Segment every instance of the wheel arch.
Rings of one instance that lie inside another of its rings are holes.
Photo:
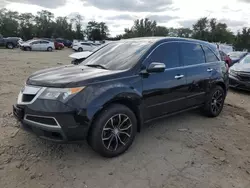
[[[137,120],[137,132],[140,132],[143,122],[142,114],[140,108],[141,102],[139,98],[135,99],[136,98],[132,98],[128,96],[126,97],[118,97],[111,100],[102,105],[103,106],[96,111],[91,119],[90,123],[90,127],[88,132],[90,132],[92,129],[92,125],[96,118],[109,106],[113,104],[120,104],[125,106],[131,110],[135,115]],[[89,133],[88,134],[89,136]]]

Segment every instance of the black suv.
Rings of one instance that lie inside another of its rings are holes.
[[[202,41],[179,38],[136,38],[109,43],[95,52],[79,65],[69,65],[38,71],[29,77],[19,95],[17,104],[13,106],[14,115],[22,122],[23,127],[35,133],[40,137],[59,142],[82,140],[86,138],[94,150],[106,157],[114,157],[126,151],[132,143],[137,132],[139,132],[144,124],[152,120],[187,110],[201,107],[205,114],[211,117],[217,117],[222,110],[228,87],[228,69],[225,62],[221,61],[218,50],[212,44]]]

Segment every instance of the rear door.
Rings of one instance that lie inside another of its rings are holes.
[[[186,103],[187,107],[190,107],[202,104],[205,100],[205,95],[210,85],[209,85],[211,81],[213,72],[214,72],[214,67],[213,63],[217,63],[218,61],[217,57],[213,54],[211,50],[206,47],[203,48],[200,44],[194,43],[190,43],[182,42],[180,45],[181,57],[181,61],[183,64],[185,68],[186,77],[188,89],[187,92],[187,99]]]
[[[40,41],[40,50],[45,51],[46,51],[49,46],[49,43],[51,42],[45,41]]]
[[[143,96],[145,108],[144,114],[145,120],[149,120],[170,113],[175,112],[186,107],[182,104],[184,104],[187,90],[186,83],[185,75],[185,71],[180,61],[179,54],[179,42],[167,42],[159,45],[146,60],[145,64],[147,67],[150,63],[155,62],[163,63],[167,66],[164,72],[155,73],[151,73],[147,75],[143,75],[142,81],[143,83]]]

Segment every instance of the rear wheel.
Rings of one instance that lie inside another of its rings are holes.
[[[84,50],[80,47],[79,49],[78,47],[78,51],[81,52]]]
[[[13,43],[7,43],[6,46],[8,49],[13,49],[14,47]]]
[[[29,47],[25,47],[25,51],[31,51],[31,48]]]
[[[125,152],[131,145],[135,137],[137,128],[137,122],[136,118],[134,114],[130,109],[123,105],[117,104],[113,104],[104,110],[95,120],[92,126],[93,126],[89,136],[89,143],[93,149],[101,155],[105,157],[114,157],[119,155]]]
[[[226,94],[224,90],[221,86],[218,85],[212,89],[208,95],[206,101],[204,108],[205,115],[209,116],[210,117],[217,117],[221,112],[223,108],[224,102],[226,95],[224,94]]]
[[[51,52],[53,50],[52,47],[48,47],[47,50],[47,51]]]

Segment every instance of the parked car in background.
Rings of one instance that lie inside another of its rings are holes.
[[[19,45],[22,41],[23,40],[19,37],[11,37],[3,38],[2,34],[1,36],[0,34],[0,47],[5,47],[9,49],[12,49],[19,46]]]
[[[140,38],[124,40],[110,43],[91,55],[81,64],[77,66],[71,65],[47,69],[36,72],[27,79],[26,84],[19,94],[17,104],[13,106],[13,114],[22,123],[23,127],[43,138],[60,142],[74,141],[86,139],[94,150],[105,157],[115,157],[125,152],[132,144],[136,135],[142,128],[144,124],[153,120],[196,108],[201,108],[208,117],[217,117],[222,111],[228,87],[228,71],[225,62],[221,61],[217,48],[209,43],[197,40],[177,38],[150,37],[152,38]]]
[[[64,44],[59,42],[52,38],[42,38],[40,39],[49,41],[54,42],[55,49],[58,50],[62,50],[64,48]]]
[[[72,41],[65,39],[60,38],[56,38],[55,40],[60,43],[63,43],[65,47],[71,48],[72,46]]]
[[[82,62],[93,53],[94,53],[102,48],[108,44],[109,43],[104,43],[106,44],[99,45],[91,51],[87,51],[74,53],[68,56],[73,59],[71,62],[71,64],[77,65],[81,63]]]
[[[54,41],[55,49],[60,50],[62,50],[64,48],[64,44],[56,41]]]
[[[54,42],[53,42],[46,40],[28,40],[30,41],[23,42],[20,46],[21,49],[27,51],[53,51],[55,48]]]
[[[86,51],[91,51],[98,46],[100,46],[92,43],[82,42],[78,42],[80,43],[75,43],[72,48],[74,50],[79,52]]]
[[[248,52],[235,51],[233,52],[228,53],[228,55],[232,61],[232,65],[238,62],[248,54]]]
[[[230,68],[229,73],[230,83],[230,87],[239,88],[237,89],[249,90],[250,92],[250,54],[247,55],[237,63],[236,63]]]
[[[222,60],[226,62],[229,68],[232,64],[232,61],[228,55],[222,51],[219,51],[220,55]]]

